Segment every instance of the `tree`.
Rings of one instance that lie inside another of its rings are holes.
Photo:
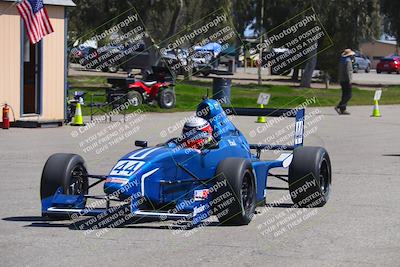
[[[386,0],[381,0],[381,6],[382,6],[381,10],[382,12],[386,17],[389,23],[388,28],[389,32],[387,33],[394,35],[396,38],[398,46],[400,46],[400,14],[399,16],[400,10],[400,1]]]
[[[338,62],[341,51],[347,48],[357,49],[361,41],[369,38],[378,36],[380,27],[379,8],[379,0],[356,0],[350,1],[346,0],[254,0],[256,19],[255,29],[260,29],[263,27],[268,30],[280,24],[311,6],[315,9],[317,15],[333,41],[333,46],[322,53],[317,55],[318,59],[317,67],[327,72],[335,78],[336,76]],[[312,57],[305,63],[305,69],[308,71],[303,74],[301,85],[305,87],[309,87],[316,59]],[[328,38],[323,38],[319,44],[319,47],[327,47],[330,42]],[[260,8],[262,5],[262,1],[264,1],[264,21],[260,21]]]
[[[346,48],[357,49],[361,40],[367,40],[371,38],[379,38],[381,21],[379,14],[379,0],[358,0],[350,1],[342,0],[336,1],[332,0],[326,1],[320,0],[322,5],[314,5],[317,13],[331,38],[333,42],[333,47],[318,55],[319,61],[318,67],[330,75],[334,81],[337,79],[337,68],[341,52]],[[323,41],[323,46],[327,46],[329,41],[326,37]]]

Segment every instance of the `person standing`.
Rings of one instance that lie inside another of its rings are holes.
[[[345,49],[341,56],[339,67],[339,74],[338,79],[340,83],[342,91],[342,95],[341,100],[335,108],[336,112],[340,115],[351,115],[346,109],[348,103],[352,96],[352,84],[351,86],[353,70],[352,62],[352,58],[356,53],[350,49]]]

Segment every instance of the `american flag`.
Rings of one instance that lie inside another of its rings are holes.
[[[31,43],[34,44],[40,41],[44,36],[53,32],[54,31],[49,19],[47,12],[43,4],[43,0],[24,0],[18,4],[17,8],[24,22],[25,27]]]

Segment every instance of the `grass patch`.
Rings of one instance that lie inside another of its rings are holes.
[[[341,94],[341,89],[309,89],[299,88],[283,85],[261,85],[252,84],[248,85],[236,85],[231,88],[231,97],[232,105],[238,107],[257,107],[256,103],[259,93],[268,93],[272,95],[268,107],[273,108],[291,108],[303,103],[306,99],[316,97],[317,102],[310,106],[334,106],[339,102]],[[146,111],[157,112],[186,111],[193,111],[201,100],[207,93],[207,88],[210,95],[212,94],[212,83],[200,81],[190,81],[192,82],[178,83],[175,88],[177,99],[177,106],[172,110],[167,110],[161,109],[157,106],[145,105],[143,107]],[[94,93],[97,94],[105,93],[104,88],[100,89],[87,89],[86,86],[101,84],[106,85],[106,77],[90,76],[71,77],[69,80],[74,86],[72,91],[84,91],[88,93],[85,99],[86,103],[90,104],[90,95]],[[374,91],[364,90],[353,88],[353,97],[348,105],[372,105],[373,101]],[[391,87],[383,89],[382,97],[379,103],[384,105],[387,104],[400,104],[400,87]],[[105,96],[95,96],[93,102],[105,102]],[[84,115],[90,115],[89,107],[85,106],[83,110]],[[130,108],[129,111],[134,111],[134,108]]]

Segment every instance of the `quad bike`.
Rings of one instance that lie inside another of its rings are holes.
[[[174,88],[173,80],[166,77],[163,74],[160,67],[153,67],[153,74],[148,75],[145,80],[136,79],[133,75],[129,75],[128,78],[110,78],[106,81],[111,84],[113,87],[107,90],[107,100],[110,104],[116,102],[112,95],[125,94],[126,96],[126,100],[129,100],[132,106],[139,106],[145,103],[152,103],[157,102],[161,108],[170,109],[175,107],[176,103],[176,98]]]

